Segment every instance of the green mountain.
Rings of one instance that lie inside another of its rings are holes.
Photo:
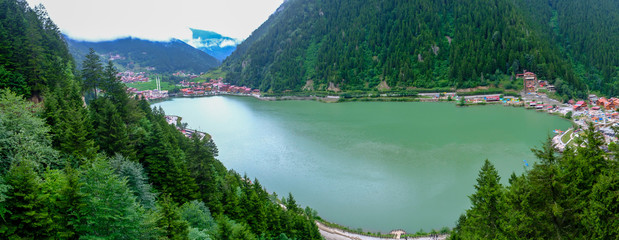
[[[604,69],[603,84],[594,89],[605,90],[604,84],[617,81],[617,49],[617,20],[613,16],[618,12],[616,1],[606,0],[593,2],[607,14],[590,18],[586,15],[574,17],[575,11],[583,8],[579,1],[503,0],[477,0],[447,1],[443,0],[389,1],[372,0],[368,1],[327,1],[291,0],[286,2],[260,27],[221,65],[230,82],[273,91],[300,90],[312,80],[314,89],[326,89],[330,84],[344,90],[369,90],[385,84],[401,89],[414,87],[423,88],[448,87],[465,88],[492,84],[526,70],[534,71],[542,78],[557,84],[561,94],[585,96],[589,79],[582,76],[578,65],[583,64],[585,75]],[[584,21],[577,29],[570,29],[570,23]],[[597,53],[603,52],[606,60],[597,60]]]
[[[96,42],[78,41],[66,37],[71,54],[73,55],[77,62],[81,62],[91,47],[100,55],[107,59],[113,59],[114,63],[123,69],[139,70],[150,69],[154,68],[154,71],[160,73],[171,73],[181,71],[196,73],[206,72],[220,64],[218,60],[204,52],[194,48],[182,41],[174,39],[167,42],[159,42],[133,38],[126,38],[109,41]]]

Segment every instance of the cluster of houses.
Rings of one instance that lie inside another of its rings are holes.
[[[257,89],[252,89],[248,87],[242,86],[237,86],[226,83],[224,83],[222,78],[217,79],[212,79],[208,82],[194,82],[182,81],[181,84],[184,88],[180,90],[183,96],[199,96],[216,94],[221,93],[239,94],[246,95],[259,95],[260,91]]]
[[[157,89],[153,90],[149,90],[139,91],[135,88],[127,88],[127,92],[134,94],[139,98],[142,99],[151,100],[167,98],[169,97],[168,91],[166,90],[159,90]]]
[[[191,73],[186,73],[183,71],[179,71],[175,73],[173,73],[173,76],[182,77],[188,77],[189,79],[193,79],[198,77],[200,75],[198,75]]]
[[[540,89],[544,89],[549,92],[553,92],[556,90],[554,86],[549,84],[547,81],[542,80],[538,80],[537,76],[534,72],[529,72],[525,70],[524,73],[515,75],[518,78],[522,78],[523,80],[524,90],[525,94],[538,92]]]
[[[598,98],[594,95],[589,95],[589,101],[585,101],[583,100],[579,101],[569,100],[568,104],[572,105],[573,110],[577,111],[580,110],[597,110],[616,111],[619,107],[619,98],[615,98],[615,97],[608,99],[604,97]]]
[[[541,102],[532,101],[528,103],[528,107],[530,108],[534,108],[538,110],[542,110],[551,111],[555,109],[557,107],[555,106]]]
[[[616,110],[619,106],[619,99],[614,97],[609,99],[605,98],[606,97],[601,97],[596,101],[596,105],[607,110]]]
[[[149,82],[149,78],[145,76],[145,74],[144,72],[140,72],[136,73],[131,71],[124,71],[126,72],[121,72],[116,75],[118,76],[123,83],[145,82]]]

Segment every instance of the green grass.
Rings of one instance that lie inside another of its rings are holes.
[[[154,81],[150,80],[147,82],[125,83],[126,86],[135,88],[139,91],[148,90],[152,90],[156,89],[156,82]],[[174,89],[175,86],[167,82],[161,82],[161,89],[164,90],[170,90]]]
[[[226,79],[226,72],[222,71],[221,67],[210,71],[202,75],[198,78],[197,78],[192,81],[195,81],[199,79],[203,81],[209,80],[212,79],[217,79],[221,77],[221,78]]]
[[[566,133],[562,136],[561,140],[564,144],[568,142],[570,139],[570,137],[573,131],[573,129],[569,129],[569,130],[565,132]]]

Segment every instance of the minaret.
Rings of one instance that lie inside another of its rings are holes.
[[[161,88],[160,79],[157,75],[156,80],[156,89],[159,91],[161,91]]]

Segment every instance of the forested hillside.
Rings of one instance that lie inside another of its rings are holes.
[[[10,87],[13,91],[29,97],[33,96],[36,101],[42,100],[40,96],[47,86],[47,79],[54,75],[51,65],[66,65],[71,57],[67,51],[67,47],[58,29],[49,18],[44,9],[40,6],[33,9],[29,8],[27,2],[23,1],[16,3],[12,0],[0,0],[0,88]]]
[[[203,139],[196,135],[187,138],[166,121],[162,109],[152,109],[147,101],[129,98],[124,86],[116,77],[116,70],[111,63],[104,65],[96,54],[87,54],[80,70],[76,70],[60,34],[42,9],[31,10],[24,1],[0,0],[0,26],[3,32],[0,97],[0,239],[321,239],[314,221],[316,213],[309,208],[301,209],[291,195],[280,199],[266,192],[257,179],[253,180],[227,169],[216,159],[219,150],[207,134]],[[37,103],[23,99],[32,95],[43,102]],[[29,41],[33,36],[44,37],[50,41]]]
[[[559,46],[563,57],[571,61],[575,69],[576,76],[584,81],[590,89],[612,96],[619,94],[619,2],[607,0],[598,1],[588,0],[553,0],[549,1],[541,0],[518,0],[517,3],[524,14],[533,26],[538,27],[551,41]]]
[[[79,64],[88,53],[90,48],[94,49],[97,53],[107,58],[118,55],[114,62],[123,69],[136,70],[142,71],[148,67],[154,68],[153,72],[162,73],[173,73],[179,71],[198,73],[205,72],[220,65],[218,60],[204,52],[197,49],[179,40],[173,39],[168,42],[157,42],[134,38],[126,38],[109,41],[93,42],[79,41],[67,38],[69,50]]]
[[[450,1],[438,0],[404,1],[324,1],[292,0],[286,2],[223,63],[222,69],[228,72],[228,78],[232,83],[257,87],[264,91],[300,90],[311,79],[315,89],[325,89],[332,83],[342,89],[375,89],[383,80],[390,87],[404,88],[417,87],[423,88],[450,87],[463,88],[488,85],[503,76],[510,78],[526,69],[537,73],[541,78],[560,85],[560,94],[584,96],[590,79],[582,76],[596,71],[590,68],[580,69],[574,60],[590,62],[596,69],[610,69],[604,78],[607,83],[617,78],[617,51],[610,51],[616,47],[617,18],[599,17],[591,19],[585,15],[572,19],[572,12],[584,8],[575,1],[557,1],[559,18],[553,22],[540,16],[538,12],[549,7],[532,9],[532,2],[543,5],[541,1],[528,0],[516,1],[501,0],[497,1],[481,0]],[[610,0],[602,0],[595,8],[616,15],[617,3]],[[559,32],[574,39],[560,41],[548,32],[549,24],[558,23]],[[584,21],[580,30],[569,29],[569,25],[580,20]],[[595,43],[606,41],[600,49],[587,44],[595,39]],[[603,48],[606,60],[594,60]],[[589,22],[599,20],[606,23],[594,23],[595,29],[586,28]],[[567,50],[563,47],[567,41],[571,41]]]

